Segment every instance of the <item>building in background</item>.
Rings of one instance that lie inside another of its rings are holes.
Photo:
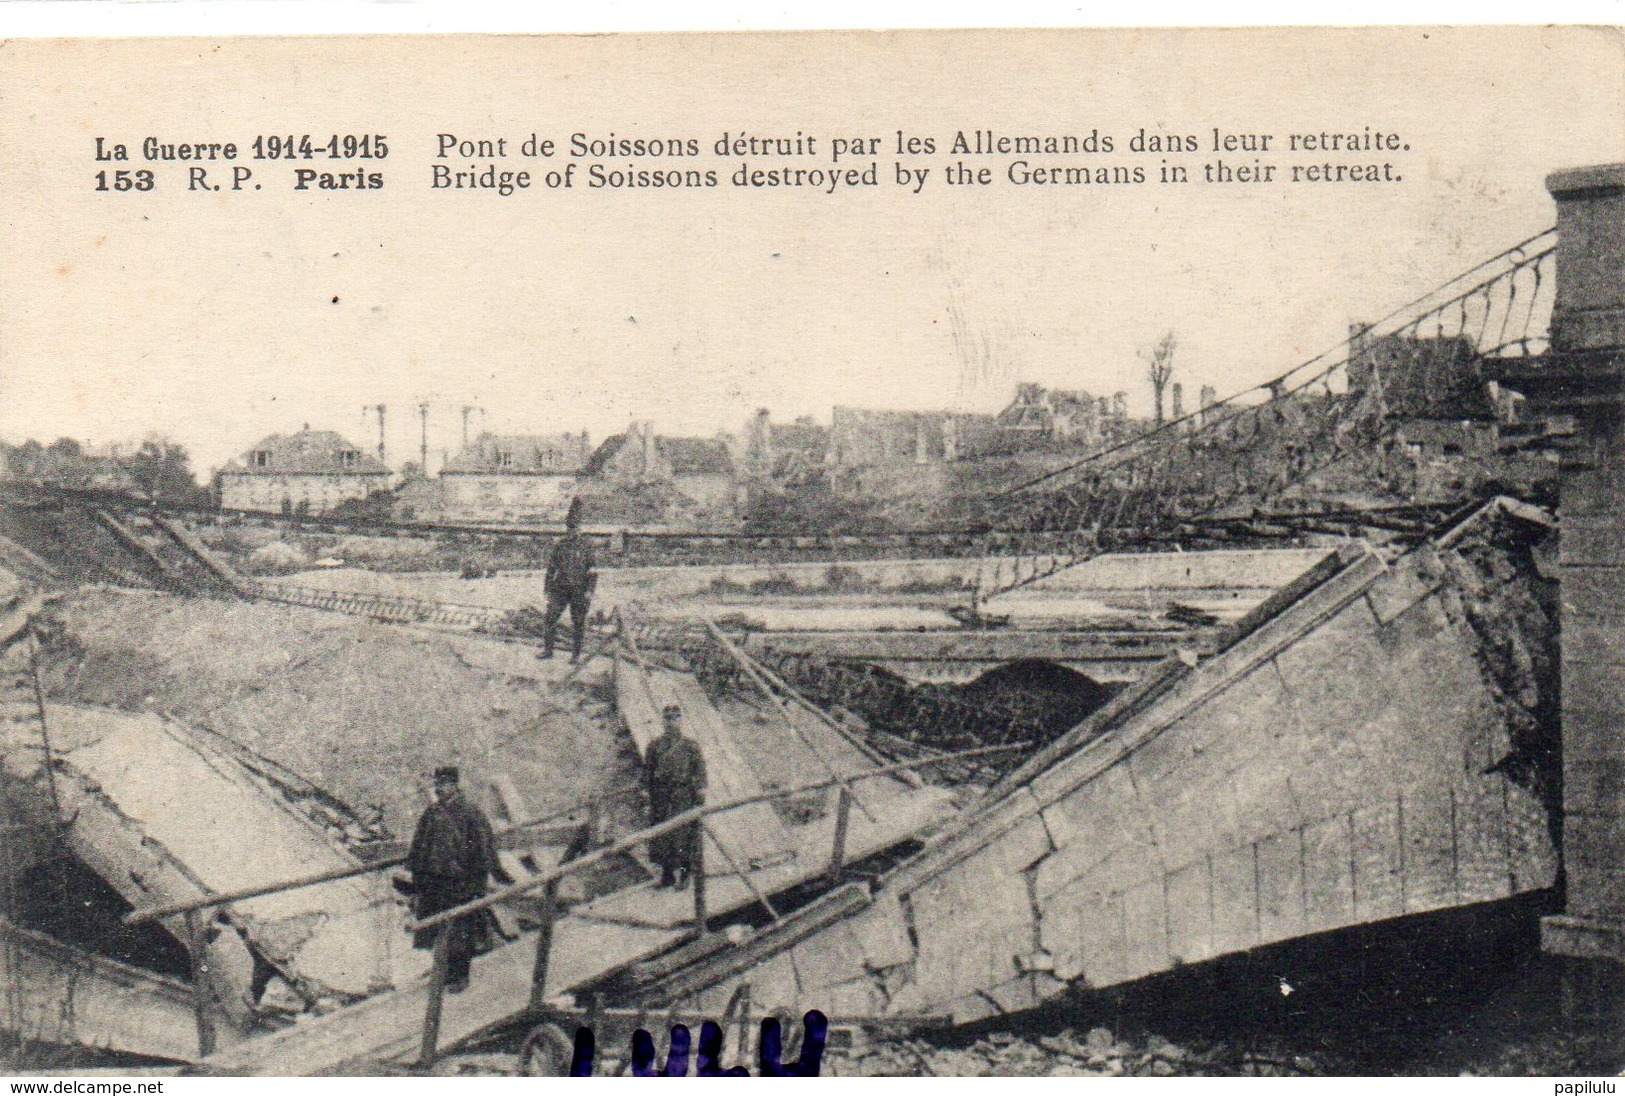
[[[823,472],[830,444],[830,429],[819,424],[810,416],[802,416],[789,423],[773,423],[768,409],[758,410],[747,424],[743,438],[735,447],[735,463],[741,477],[756,486],[772,488],[794,487]]]
[[[583,470],[591,492],[606,500],[612,493],[664,493],[675,506],[716,514],[732,513],[736,505],[739,479],[735,462],[725,441],[718,438],[673,437],[656,435],[652,421],[634,422],[626,432],[609,437],[592,453]],[[594,506],[589,502],[588,521],[595,519]]]
[[[439,512],[446,520],[496,521],[562,521],[572,498],[580,491],[580,480],[592,452],[587,432],[523,435],[481,434],[472,444],[448,460],[439,475]]]
[[[223,468],[216,475],[221,508],[264,512],[321,514],[349,500],[362,501],[391,488],[394,477],[382,462],[333,431],[311,430],[308,426],[293,435],[272,434]]]

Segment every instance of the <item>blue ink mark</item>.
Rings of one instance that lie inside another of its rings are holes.
[[[827,1038],[828,1020],[816,1009],[806,1013],[803,1019],[804,1031],[801,1053],[795,1063],[781,1064],[782,1042],[780,1024],[776,1018],[765,1018],[761,1024],[759,1047],[759,1075],[766,1077],[819,1077]],[[643,1029],[636,1030],[631,1037],[631,1073],[637,1077],[681,1077],[687,1075],[690,1049],[690,1032],[686,1026],[677,1024],[670,1031],[670,1047],[665,1064],[656,1068],[656,1050],[652,1036]],[[719,1064],[723,1041],[722,1029],[713,1021],[707,1020],[702,1023],[696,1058],[696,1076],[750,1077],[750,1071],[741,1065],[724,1070]],[[574,1077],[592,1077],[595,1049],[592,1028],[581,1026],[576,1030],[569,1076]]]

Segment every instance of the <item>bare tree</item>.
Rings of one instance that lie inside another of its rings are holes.
[[[1164,423],[1164,395],[1173,374],[1173,360],[1177,344],[1175,333],[1170,329],[1152,348],[1149,353],[1140,355],[1148,362],[1147,377],[1153,388],[1155,407],[1155,425],[1160,428]]]

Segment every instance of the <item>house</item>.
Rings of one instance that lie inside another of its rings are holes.
[[[605,487],[631,489],[650,485],[669,486],[675,493],[701,510],[730,511],[735,504],[737,472],[735,462],[722,439],[656,436],[652,422],[633,423],[626,432],[607,438],[587,460],[583,474],[601,482]]]
[[[587,432],[529,435],[483,434],[447,462],[439,475],[441,516],[451,520],[496,521],[531,520],[562,521],[572,498],[579,492],[579,480],[592,453]]]
[[[311,430],[308,426],[293,435],[272,434],[216,473],[221,508],[227,509],[320,514],[348,500],[364,500],[391,487],[393,477],[386,465],[333,431]]]

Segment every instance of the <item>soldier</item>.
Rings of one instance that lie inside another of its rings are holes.
[[[578,662],[581,656],[591,598],[596,586],[595,560],[590,542],[579,531],[583,503],[578,497],[573,499],[566,516],[566,534],[553,545],[549,555],[544,580],[547,604],[544,626],[544,651],[541,657],[549,659],[553,656],[558,620],[568,605],[574,634],[572,663]]]
[[[410,890],[414,896],[414,918],[420,920],[480,898],[486,893],[488,875],[505,884],[513,881],[497,859],[492,828],[484,813],[461,793],[458,768],[444,765],[434,771],[434,800],[418,822],[406,863],[412,877]],[[467,989],[472,959],[477,951],[489,950],[492,916],[488,910],[440,926],[447,931],[447,991],[455,994]],[[433,928],[416,933],[413,946],[424,950],[434,947],[440,929]]]
[[[645,759],[645,778],[651,809],[651,824],[656,824],[703,804],[706,784],[705,763],[699,745],[682,734],[682,712],[676,704],[669,704],[663,710],[664,733],[650,744]],[[703,870],[699,847],[700,825],[693,822],[650,840],[650,857],[661,869],[660,888],[675,885],[679,890],[685,888],[693,871]]]

